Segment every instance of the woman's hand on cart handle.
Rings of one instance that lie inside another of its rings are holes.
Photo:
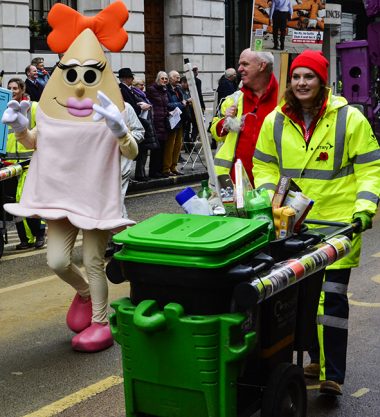
[[[5,124],[10,125],[15,132],[21,132],[25,130],[28,126],[28,122],[27,113],[30,107],[30,103],[24,99],[20,102],[15,100],[11,100],[8,104],[8,108],[4,112],[1,121]]]
[[[364,231],[372,228],[372,219],[373,215],[369,214],[368,212],[362,211],[363,212],[358,212],[353,215],[353,231],[356,233],[360,233],[364,232]]]

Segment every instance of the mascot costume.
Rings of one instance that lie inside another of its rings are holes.
[[[123,217],[120,201],[121,186],[120,153],[127,158],[134,159],[137,155],[137,144],[130,131],[127,108],[123,101],[117,81],[106,58],[100,43],[111,51],[120,51],[129,38],[123,27],[128,18],[128,11],[122,1],[116,1],[94,17],[85,17],[65,5],[55,3],[48,15],[48,22],[53,29],[48,38],[48,44],[53,51],[64,54],[43,92],[36,114],[36,127],[29,131],[27,118],[28,102],[10,101],[1,121],[14,129],[18,141],[28,148],[35,149],[33,155],[21,200],[18,204],[6,204],[5,209],[15,216],[44,218],[48,223],[47,263],[57,275],[75,289],[76,293],[66,317],[68,327],[77,334],[72,339],[72,349],[85,352],[96,352],[110,347],[113,343],[107,316],[108,300],[108,287],[104,269],[104,255],[111,230],[119,230],[135,223]],[[72,252],[79,229],[83,234],[83,261],[86,277],[72,261]]]

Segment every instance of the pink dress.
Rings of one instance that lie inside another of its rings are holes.
[[[104,122],[78,122],[50,118],[37,108],[36,120],[37,130],[37,146],[32,158],[20,203],[4,205],[5,210],[16,216],[29,217],[39,217],[49,220],[66,218],[76,227],[87,230],[97,229],[111,230],[136,223],[123,217],[120,202],[121,183],[119,143]]]

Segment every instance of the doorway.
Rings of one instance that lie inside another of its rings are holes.
[[[164,32],[164,1],[160,0],[144,0],[144,12],[145,34],[145,71],[146,85],[149,85],[154,82],[158,71],[165,70]]]

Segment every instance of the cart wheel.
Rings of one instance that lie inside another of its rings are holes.
[[[266,388],[263,395],[261,413],[261,417],[306,417],[307,401],[306,386],[302,368],[289,363],[281,363],[273,372],[270,377]]]
[[[2,257],[4,248],[4,237],[2,231],[0,231],[0,258]]]

